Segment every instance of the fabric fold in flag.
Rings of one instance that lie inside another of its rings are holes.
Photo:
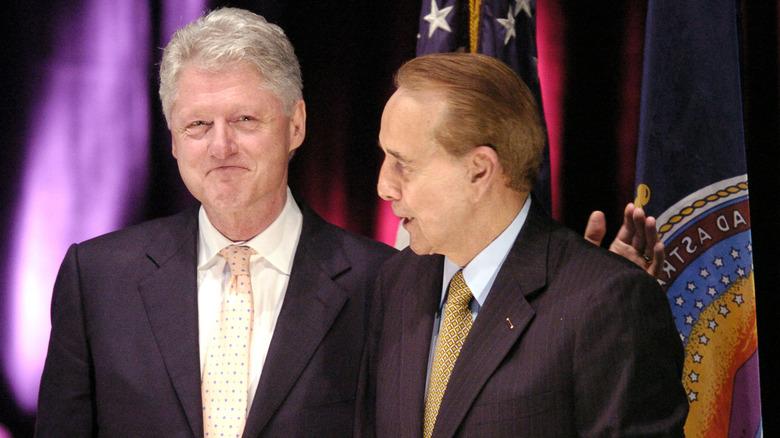
[[[732,436],[762,436],[755,300],[747,173],[742,111],[736,3],[727,0],[678,2],[673,0],[651,0],[648,6],[636,181],[637,196],[635,203],[657,218],[659,233],[666,248],[666,260],[659,281],[666,291],[685,352],[683,383],[688,396],[690,411],[685,430],[687,437]]]

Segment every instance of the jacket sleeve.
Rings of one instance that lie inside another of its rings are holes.
[[[40,386],[35,436],[40,438],[70,436],[88,437],[97,435],[96,425],[94,375],[85,323],[79,274],[78,246],[74,244],[69,249],[60,268],[53,291],[51,306],[51,321],[52,327],[48,349]]]
[[[367,318],[366,339],[364,344],[358,382],[354,436],[358,438],[372,438],[376,436],[376,351],[381,336],[382,318],[382,292],[381,288],[382,276],[381,271],[375,283],[373,295]]]
[[[576,427],[581,436],[645,436],[682,437],[688,406],[681,380],[682,376],[683,348],[675,328],[667,299],[653,278],[637,271],[620,275],[589,296],[577,332],[574,361]]]

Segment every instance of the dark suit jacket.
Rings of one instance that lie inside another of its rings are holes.
[[[589,243],[552,220],[535,202],[527,219],[465,341],[446,389],[433,433],[434,437],[468,436],[481,437],[681,436],[688,406],[681,383],[683,350],[675,329],[667,299],[654,280],[631,263]],[[386,262],[380,275],[371,313],[372,329],[361,379],[361,393],[366,395],[365,405],[361,406],[358,430],[367,436],[396,437],[422,437],[426,377],[433,321],[441,295],[443,256],[416,256],[407,249]]]
[[[197,299],[197,209],[193,209],[174,216],[145,223],[70,247],[55,284],[52,302],[52,332],[40,390],[36,435],[40,437],[126,436],[141,437],[203,437]],[[324,221],[306,206],[302,206],[303,226],[283,304],[243,436],[345,436],[352,432],[358,371],[371,289],[380,263],[395,252],[391,247],[349,233]]]

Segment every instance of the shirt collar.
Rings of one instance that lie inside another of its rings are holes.
[[[521,209],[514,219],[506,229],[463,268],[464,281],[469,288],[480,307],[483,305],[500,268],[505,260],[526,220],[530,209],[531,197],[529,196]],[[446,300],[446,292],[450,281],[461,267],[445,257],[444,265],[442,303]]]
[[[277,218],[264,230],[259,234],[246,242],[233,242],[220,233],[212,224],[206,214],[202,205],[199,210],[199,233],[198,266],[199,270],[209,269],[222,258],[218,256],[218,252],[225,247],[232,244],[246,245],[252,248],[262,257],[282,273],[289,275],[291,271],[294,256],[302,228],[302,214],[288,187],[285,205]]]

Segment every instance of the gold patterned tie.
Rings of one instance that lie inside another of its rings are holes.
[[[424,415],[424,437],[429,438],[432,433],[442,399],[453,368],[465,339],[472,325],[472,317],[469,306],[473,294],[465,283],[461,269],[452,279],[449,286],[447,302],[434,354]]]
[[[250,255],[257,253],[250,247],[230,245],[219,252],[226,260],[231,272],[230,288],[223,296],[219,319],[212,332],[212,337],[208,344],[202,383],[202,390],[204,429],[206,437],[241,437],[245,425],[248,402],[249,352],[254,315],[249,261]]]

